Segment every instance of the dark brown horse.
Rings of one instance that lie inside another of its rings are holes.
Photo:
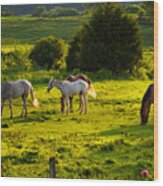
[[[148,118],[150,110],[151,103],[152,104],[154,104],[154,84],[152,83],[147,89],[143,97],[140,111],[141,121],[141,125],[143,125],[147,123],[148,122]]]
[[[91,82],[90,78],[87,78],[89,77],[83,74],[76,74],[78,75],[73,76],[75,75],[71,75],[66,78],[66,80],[71,81],[69,82],[73,82],[76,81],[80,79],[88,83],[89,86],[91,86]],[[65,107],[65,98],[63,95],[61,98],[61,112],[64,113]],[[70,102],[70,111],[73,112],[73,96],[72,96],[69,98]],[[81,107],[81,98],[80,96],[79,111]]]

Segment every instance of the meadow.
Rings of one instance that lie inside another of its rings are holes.
[[[34,44],[36,40],[37,40],[48,35],[53,35],[58,38],[61,38],[68,42],[72,39],[76,32],[80,29],[83,24],[88,22],[91,16],[87,15],[82,15],[80,16],[67,17],[51,18],[42,18],[26,16],[8,17],[2,17],[2,48],[6,47],[7,44],[9,48],[11,46],[9,45],[28,44]],[[143,24],[139,24],[140,31],[142,35],[144,47],[147,48],[153,46],[153,42],[154,40],[153,35],[154,31],[152,25],[147,23]],[[65,30],[65,32],[62,31]]]
[[[77,110],[79,101],[77,96],[74,102],[75,111],[68,116],[60,114],[60,93],[57,89],[53,89],[49,94],[46,92],[47,84],[40,85],[34,84],[36,96],[41,104],[38,108],[32,107],[29,99],[28,104],[29,114],[27,119],[19,118],[22,106],[21,99],[14,101],[14,118],[9,121],[9,111],[7,103],[4,110],[4,114],[2,118],[2,176],[29,177],[49,177],[49,157],[55,157],[57,161],[56,170],[56,178],[63,178],[114,179],[145,180],[143,179],[152,180],[153,178],[153,120],[153,107],[150,114],[149,123],[145,126],[140,126],[139,112],[141,99],[150,81],[131,81],[105,80],[101,82],[93,82],[98,96],[95,100],[89,96],[89,113],[86,115],[79,115]],[[146,178],[140,175],[141,169],[149,169],[150,175]]]
[[[75,178],[124,180],[153,180],[154,176],[154,114],[152,105],[148,125],[140,126],[140,109],[142,97],[148,86],[153,81],[149,80],[124,80],[112,79],[101,71],[101,73],[88,73],[94,84],[97,95],[96,99],[88,97],[89,109],[88,115],[79,115],[77,110],[79,101],[78,96],[75,97],[74,103],[75,111],[68,116],[60,114],[60,92],[54,88],[49,94],[46,92],[48,81],[52,75],[59,79],[64,79],[68,74],[73,72],[66,72],[40,71],[7,72],[1,76],[3,80],[13,80],[25,78],[31,81],[35,90],[35,94],[40,103],[40,107],[32,107],[30,97],[28,100],[28,110],[29,114],[27,118],[19,118],[22,106],[21,99],[13,100],[13,106],[14,118],[9,120],[9,109],[7,101],[6,103],[1,125],[2,131],[2,176],[6,177],[40,177],[45,178],[49,177],[49,159],[54,156],[57,160],[56,169],[56,178]],[[7,52],[23,47],[27,50],[31,50],[36,40],[48,35],[53,35],[64,40],[68,43],[83,23],[87,22],[90,18],[83,16],[54,18],[36,18],[25,16],[2,18],[2,51]],[[145,24],[145,26],[140,24],[140,29],[144,43],[144,54],[150,63],[153,59],[153,29],[151,25]],[[149,176],[145,177],[140,174],[141,169],[149,169]]]

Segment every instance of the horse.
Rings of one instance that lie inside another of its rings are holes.
[[[38,106],[39,104],[36,98],[35,97],[33,88],[31,83],[28,81],[24,79],[20,80],[18,80],[14,82],[10,81],[5,82],[1,84],[1,114],[2,116],[4,105],[6,100],[9,100],[10,116],[11,119],[13,117],[12,106],[12,99],[15,99],[19,97],[22,97],[23,104],[23,108],[20,117],[23,117],[23,113],[25,118],[26,116],[27,118],[27,107],[26,103],[29,92],[31,94],[32,102],[33,106]],[[25,114],[24,112],[25,110]]]
[[[64,97],[65,97],[66,101],[67,111],[67,115],[68,115],[70,111],[69,104],[69,97],[73,96],[74,95],[81,95],[81,108],[80,113],[81,115],[84,111],[84,106],[85,108],[85,115],[88,111],[88,105],[87,96],[87,92],[93,97],[95,97],[96,94],[94,88],[90,88],[90,87],[87,82],[86,82],[82,80],[78,80],[73,82],[65,81],[56,80],[53,78],[51,79],[50,79],[47,90],[49,92],[54,86],[59,89]]]
[[[141,124],[142,125],[146,124],[148,122],[148,118],[150,110],[151,103],[152,104],[154,104],[154,85],[153,83],[149,85],[142,99],[141,108],[140,110]]]
[[[74,75],[70,75],[65,79],[68,81],[73,82],[80,79],[88,83],[91,88],[93,86],[91,81],[89,77],[84,74],[79,74],[81,73]],[[63,95],[61,98],[61,112],[64,113],[65,107],[66,106],[65,103],[65,98]],[[70,112],[73,112],[73,96],[71,96],[69,97],[70,103]],[[82,109],[81,108],[81,95],[80,98],[79,108],[78,110]]]

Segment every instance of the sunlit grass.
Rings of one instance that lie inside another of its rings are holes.
[[[6,105],[2,119],[2,176],[31,177],[49,177],[49,170],[48,165],[50,157],[55,156],[58,162],[56,169],[58,178],[82,178],[105,179],[120,179],[139,180],[147,179],[140,175],[140,170],[144,168],[148,169],[150,173],[149,180],[153,179],[153,127],[153,106],[151,110],[148,124],[145,126],[140,126],[139,112],[142,96],[150,83],[149,81],[105,81],[93,83],[97,92],[97,99],[89,98],[89,113],[86,115],[79,115],[77,110],[79,101],[77,96],[74,101],[75,111],[68,116],[60,114],[60,92],[55,88],[48,94],[46,91],[47,85],[34,83],[35,92],[36,96],[42,105],[38,108],[32,107],[29,98],[28,105],[28,110],[29,114],[27,119],[19,118],[22,106],[21,99],[14,100],[13,105],[14,115],[14,119],[8,120],[9,114],[8,103]]]

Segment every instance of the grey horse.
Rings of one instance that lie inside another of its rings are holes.
[[[83,74],[79,74],[81,73],[74,75],[70,75],[65,79],[67,80],[71,82],[72,82],[76,81],[80,79],[88,83],[89,87],[90,86],[92,85],[92,81],[91,80],[87,75]],[[61,112],[64,113],[65,107],[65,98],[62,94],[61,101]],[[70,96],[69,101],[70,99],[70,111],[73,112],[73,96]],[[79,110],[81,109],[81,95],[80,97]]]
[[[32,85],[29,81],[25,80],[18,80],[14,82],[10,81],[4,82],[1,84],[1,114],[2,116],[5,101],[8,100],[9,100],[10,116],[11,119],[13,117],[12,106],[12,99],[15,99],[19,97],[22,97],[23,104],[23,108],[20,116],[23,117],[23,114],[26,118],[27,116],[27,107],[26,103],[29,92],[31,94],[32,102],[33,106],[38,106],[38,102],[36,98],[35,99],[34,91]],[[25,110],[25,115],[24,113]]]

